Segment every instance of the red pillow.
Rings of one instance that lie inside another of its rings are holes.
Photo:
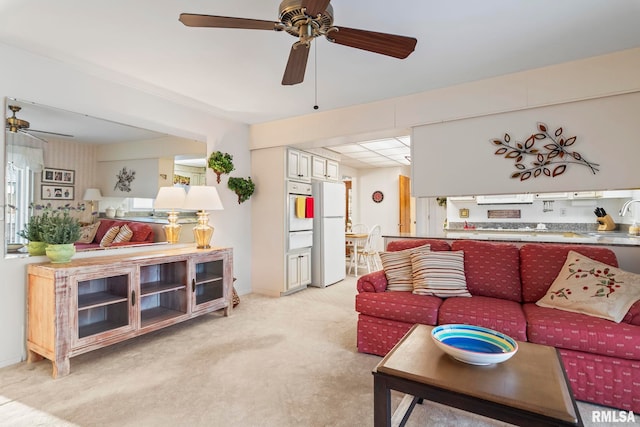
[[[126,223],[133,233],[133,237],[129,240],[132,242],[144,242],[148,240],[150,236],[153,232],[152,228],[147,224],[135,222]]]

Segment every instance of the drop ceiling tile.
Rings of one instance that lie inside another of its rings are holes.
[[[380,140],[368,142],[364,142],[359,145],[363,145],[362,146],[372,150],[376,150],[394,148],[402,147],[406,146],[399,141],[392,139],[386,139],[384,140]]]
[[[340,153],[347,153],[356,152],[369,151],[365,148],[364,148],[357,144],[349,144],[351,145],[346,145],[330,147],[327,149]]]
[[[410,151],[408,147],[404,147],[400,148],[393,148],[383,149],[377,150],[377,152],[385,156],[400,155],[409,155]]]

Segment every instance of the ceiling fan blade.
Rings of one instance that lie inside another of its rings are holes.
[[[334,31],[330,31],[327,36],[329,40],[338,44],[356,48],[401,59],[405,58],[414,51],[417,41],[415,38],[397,35],[343,27],[339,27]]]
[[[302,0],[302,7],[306,9],[306,14],[310,16],[315,17],[319,14],[325,12],[331,0]]]
[[[48,143],[48,141],[44,139],[30,133],[23,130],[19,130],[18,133],[20,133],[36,140],[46,143]]]
[[[25,129],[25,131],[31,132],[35,132],[45,134],[58,136],[72,138],[75,136],[67,134],[39,130],[35,129],[28,128],[30,129]]]
[[[304,79],[308,57],[310,49],[309,45],[296,43],[292,46],[282,81],[282,85],[294,85],[302,82]]]
[[[243,29],[270,30],[279,30],[280,23],[271,21],[240,18],[206,15],[182,13],[179,19],[185,26],[196,27],[234,28]]]

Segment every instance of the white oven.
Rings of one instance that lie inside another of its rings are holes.
[[[299,217],[296,213],[296,203],[299,198],[305,199],[312,196],[312,188],[311,184],[292,182],[288,182],[288,232],[297,231],[313,230],[313,218]]]
[[[287,189],[288,193],[287,204],[288,216],[287,220],[288,248],[289,251],[297,249],[312,247],[313,242],[313,218],[306,217],[307,199],[312,197],[312,188],[311,184],[292,182],[287,182]],[[296,213],[296,203],[301,203],[301,207],[304,206],[301,212]]]

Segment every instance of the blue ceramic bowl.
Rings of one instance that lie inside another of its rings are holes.
[[[490,329],[477,326],[460,324],[451,324],[449,325],[441,325],[433,328],[431,335],[436,345],[441,349],[454,358],[462,362],[477,365],[487,365],[506,361],[516,353],[518,348],[517,342],[510,337],[501,333]]]

